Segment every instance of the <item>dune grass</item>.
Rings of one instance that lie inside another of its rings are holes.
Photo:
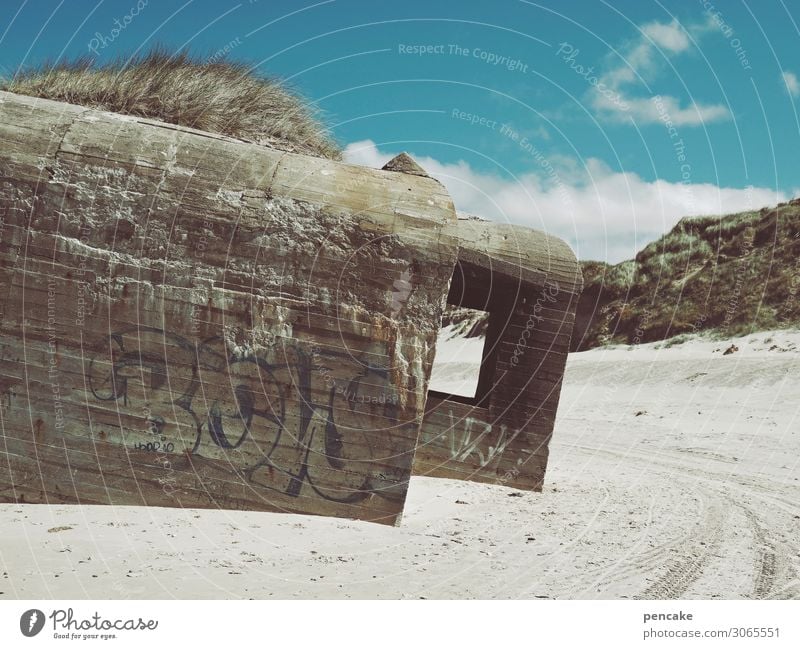
[[[129,115],[143,117],[238,138],[270,147],[333,159],[341,159],[341,151],[320,121],[319,112],[277,80],[261,77],[244,64],[230,61],[205,61],[185,53],[171,54],[160,48],[148,53],[98,66],[89,58],[43,65],[19,72],[11,79],[0,83],[0,88],[10,92],[71,103]]]
[[[618,343],[648,342],[704,331],[723,336],[738,336],[754,331],[797,327],[800,319],[800,198],[774,207],[717,217],[685,217],[669,232],[640,251],[634,260],[611,266],[602,262],[582,261],[585,282],[576,317],[580,324],[572,345],[585,349],[609,342]]]

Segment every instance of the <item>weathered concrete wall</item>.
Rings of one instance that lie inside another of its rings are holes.
[[[553,429],[578,298],[582,288],[582,276],[573,252],[558,238],[522,227],[464,218],[447,227],[459,241],[459,260],[450,289],[448,303],[490,312],[484,355],[475,400],[430,393],[414,466],[414,474],[479,481],[541,491],[547,463],[549,442]]]
[[[423,176],[367,169],[280,152],[174,126],[0,92],[0,425],[0,498],[22,502],[69,502],[236,508],[314,513],[394,523],[402,510],[422,415],[441,310],[457,256],[456,241],[447,225],[456,222],[452,202],[440,184]]]

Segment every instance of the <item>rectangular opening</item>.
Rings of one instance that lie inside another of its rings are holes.
[[[489,312],[448,304],[443,314],[442,323],[437,342],[436,353],[432,368],[429,391],[445,398],[472,403],[476,400],[479,384],[479,379],[484,359],[484,350],[489,319]]]

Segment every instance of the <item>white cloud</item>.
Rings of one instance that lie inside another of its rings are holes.
[[[657,46],[675,53],[683,52],[689,48],[690,42],[687,34],[677,21],[673,20],[672,22],[667,24],[656,22],[649,23],[642,26],[641,30],[645,36],[649,37]]]
[[[513,179],[476,171],[464,162],[442,163],[432,158],[415,156],[415,160],[448,188],[458,210],[502,222],[521,224],[560,236],[571,244],[581,259],[598,259],[614,263],[632,257],[645,245],[673,227],[681,217],[689,215],[717,215],[758,208],[786,200],[785,194],[766,188],[722,188],[706,183],[691,184],[673,183],[662,180],[648,181],[631,172],[615,172],[597,159],[588,159],[582,168],[575,161],[531,158],[539,173],[529,173]],[[347,145],[344,156],[348,162],[379,168],[398,152],[381,151],[370,139]]]
[[[791,96],[796,97],[800,97],[800,81],[796,75],[790,71],[786,70],[782,72],[782,77],[787,89]]]
[[[660,118],[650,99],[631,96],[618,90],[616,101],[610,101],[607,97],[595,92],[592,98],[592,106],[606,119],[619,122],[626,121],[631,118],[641,125],[658,123]],[[726,106],[719,104],[709,104],[692,102],[687,106],[681,106],[679,98],[668,95],[661,96],[665,104],[673,108],[666,114],[675,126],[696,126],[729,119],[730,113]]]
[[[608,68],[599,81],[614,92],[614,101],[609,100],[608,92],[592,91],[590,102],[600,116],[616,121],[626,121],[631,118],[641,124],[658,123],[661,117],[648,97],[637,97],[627,88],[641,78],[652,85],[665,66],[663,57],[676,55],[689,51],[691,43],[688,34],[676,20],[668,23],[651,22],[641,26],[639,36],[622,49],[624,61]],[[676,97],[665,95],[663,99],[670,119],[677,126],[693,126],[730,119],[731,115],[727,107],[721,104],[705,104],[692,101],[686,106]],[[696,38],[700,38],[701,30],[694,30]]]
[[[679,100],[669,95],[659,96],[660,107],[650,98],[639,98],[624,96],[623,98],[628,110],[624,111],[619,110],[617,104],[601,95],[593,99],[593,104],[596,109],[608,112],[609,118],[619,121],[624,121],[632,116],[638,123],[654,123],[668,119],[676,126],[695,126],[721,119],[729,117],[728,109],[723,106],[690,103],[687,107],[681,106]]]

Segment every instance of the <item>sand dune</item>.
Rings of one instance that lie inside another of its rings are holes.
[[[700,338],[680,345],[598,349],[570,356],[545,489],[541,494],[515,492],[504,487],[414,477],[401,528],[331,519],[247,512],[63,506],[0,505],[0,598],[203,598],[207,597],[276,598],[799,598],[800,592],[800,332],[772,332],[734,340],[740,351],[723,356],[728,344]],[[467,380],[481,345],[470,341],[459,353],[443,348],[455,365],[437,369],[449,381]]]

